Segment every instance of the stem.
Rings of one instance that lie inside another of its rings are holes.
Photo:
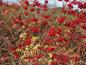
[[[3,19],[5,20],[3,21],[7,28],[11,28],[10,29],[12,28],[10,27],[9,26],[6,22],[5,18],[4,19],[2,15],[0,15],[2,18]],[[7,30],[11,33],[11,35],[13,36],[14,38],[14,36],[11,30]],[[4,22],[4,21],[5,21],[5,22]]]

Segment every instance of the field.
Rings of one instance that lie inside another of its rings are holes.
[[[9,4],[4,3],[0,3],[0,65],[86,65],[86,13],[82,11],[78,12],[76,9],[76,11],[72,10],[72,6],[70,5],[69,4],[69,8],[61,7],[63,8],[49,8],[46,6],[48,1],[47,0],[45,1],[45,5],[41,5],[40,3],[36,2],[33,4],[28,4],[30,3],[26,0],[22,2],[21,1],[21,5],[13,4],[7,5]],[[84,8],[86,7],[85,5]]]

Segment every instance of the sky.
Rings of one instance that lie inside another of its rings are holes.
[[[57,0],[48,0],[49,2],[48,2],[48,5],[50,5],[50,7],[53,7],[56,6],[56,7],[63,7],[63,2]],[[9,2],[9,3],[18,3],[19,0],[3,0],[4,2]],[[39,0],[39,2],[43,4],[45,0]],[[77,9],[78,7],[77,5],[74,5],[74,9]],[[82,1],[82,0],[78,0],[78,1]],[[69,1],[72,1],[72,0]],[[29,0],[30,1],[30,0]],[[32,0],[31,0],[32,1]],[[86,0],[85,1],[86,1]],[[64,2],[65,3],[65,2]]]
[[[18,3],[19,0],[2,0],[5,2],[11,2]],[[58,0],[49,0],[49,3],[54,3],[58,2]],[[42,3],[46,0],[38,0]],[[76,0],[79,1],[85,1],[86,3],[86,0]],[[73,0],[69,0],[71,1]]]
[[[51,7],[55,6],[62,7],[63,5],[63,3],[58,1],[59,0],[49,0],[48,4],[52,6]],[[14,3],[18,3],[18,0],[2,0],[5,2]],[[43,4],[45,0],[39,0],[39,2]],[[31,1],[32,1],[33,0],[31,0]]]
[[[5,2],[9,2],[12,3],[10,2],[16,3],[19,1],[17,0],[2,0]]]

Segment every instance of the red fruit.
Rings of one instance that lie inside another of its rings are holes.
[[[71,9],[72,7],[73,9],[73,6],[70,2],[67,6]]]
[[[41,4],[37,2],[36,5],[39,9],[41,6]]]
[[[80,27],[86,30],[86,25],[85,24]]]
[[[58,65],[57,62],[51,62],[51,64],[49,65]]]
[[[42,51],[46,51],[46,48],[40,47],[41,48],[37,48]]]
[[[24,44],[28,46],[31,44],[31,38],[26,38],[28,39],[24,40]]]
[[[60,17],[62,18],[58,18],[57,20],[59,23],[63,23],[65,21],[65,17]]]
[[[45,5],[43,5],[42,8],[44,11],[47,11],[47,6]]]
[[[31,7],[30,10],[32,12],[34,12],[34,7]]]
[[[59,0],[57,1],[61,1],[63,0]]]
[[[56,34],[55,28],[51,28],[48,33],[48,36],[55,36]]]
[[[40,32],[40,28],[36,27],[31,27],[30,30],[34,33],[39,33]]]
[[[75,28],[76,26],[77,25],[73,22],[68,22],[67,26],[69,26],[71,28]]]
[[[65,39],[64,37],[59,37],[61,38],[57,38],[57,41],[61,42],[66,40]]]
[[[69,2],[69,0],[65,0],[65,2]]]
[[[42,26],[45,26],[49,23],[45,21],[41,23],[44,25]]]
[[[57,33],[60,34],[61,34],[62,30],[62,28],[58,28],[57,31],[58,29]]]
[[[28,2],[30,1],[26,0],[24,2],[25,5],[28,5],[30,3]]]
[[[60,57],[56,54],[52,54],[52,58],[55,59],[59,58]]]
[[[62,64],[67,64],[68,60],[69,60],[67,55],[61,55],[61,58]]]
[[[80,36],[77,38],[81,39],[85,39],[86,37],[86,35],[81,35],[83,36]]]
[[[23,48],[23,44],[18,44],[18,48],[21,49]]]
[[[4,62],[4,61],[8,60],[8,55],[7,54],[3,54],[1,58],[0,57],[0,62]]]
[[[28,6],[25,5],[23,6],[24,10],[28,10]]]
[[[74,58],[74,62],[78,62],[80,59],[80,57],[76,56]]]
[[[48,52],[51,52],[55,50],[55,48],[53,47],[49,47],[45,50]]]
[[[28,12],[24,12],[24,13],[26,17],[29,13]]]
[[[20,19],[18,18],[16,18],[15,21],[15,23],[20,23]]]
[[[19,59],[20,55],[16,52],[13,53],[15,59]]]
[[[45,0],[45,4],[49,3],[48,2],[48,0]]]
[[[33,65],[39,65],[36,61]]]
[[[13,46],[8,46],[8,50],[12,52],[15,52],[17,48]]]
[[[51,16],[43,16],[45,20],[46,19],[50,19]]]
[[[77,3],[79,8],[82,9],[83,7],[83,3],[79,2]]]
[[[29,20],[32,22],[37,22],[38,20],[38,19],[33,17]]]

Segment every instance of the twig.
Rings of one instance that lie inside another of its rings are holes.
[[[9,25],[7,25],[5,18],[4,19],[2,15],[0,15],[2,18],[3,19],[5,20],[3,21],[7,27],[9,28]],[[11,33],[13,32],[9,30],[9,31],[13,37],[14,37],[13,33]],[[5,21],[6,22],[4,22],[4,21]],[[11,27],[10,26],[10,28],[11,28]]]
[[[80,60],[79,62],[80,62],[86,65],[86,63],[84,61]]]

